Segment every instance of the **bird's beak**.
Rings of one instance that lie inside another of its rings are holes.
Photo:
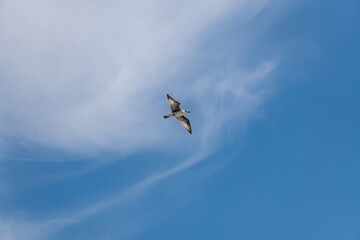
[[[190,113],[190,111],[186,111],[189,113]]]

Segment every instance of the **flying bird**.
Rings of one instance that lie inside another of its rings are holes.
[[[163,117],[166,118],[164,119],[171,117],[175,117],[183,126],[191,135],[192,133],[190,122],[189,119],[188,119],[184,116],[186,113],[190,113],[190,111],[180,109],[180,103],[171,97],[167,93],[167,98],[169,102],[170,103],[171,113]]]

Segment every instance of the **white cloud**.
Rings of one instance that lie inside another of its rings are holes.
[[[0,219],[0,239],[41,239],[54,232],[122,201],[136,197],[158,182],[172,175],[187,169],[200,161],[210,153],[220,136],[216,135],[230,118],[243,122],[257,110],[269,90],[266,80],[276,66],[276,61],[263,61],[254,69],[238,69],[220,66],[192,79],[175,77],[182,74],[183,66],[191,57],[203,40],[202,35],[214,24],[235,13],[241,16],[244,23],[257,13],[266,4],[267,0],[243,1],[228,0],[142,1],[55,1],[46,2],[38,0],[27,1],[5,0],[1,3],[0,14],[0,96],[0,135],[13,137],[79,152],[88,152],[92,150],[114,150],[124,153],[147,148],[160,148],[165,141],[169,147],[175,146],[172,134],[188,143],[189,147],[196,142],[196,154],[175,167],[146,178],[127,190],[62,218],[57,218],[38,223],[21,222]],[[169,109],[165,96],[166,92],[175,93],[174,97],[181,101],[184,107],[192,111],[190,118],[194,127],[194,133],[190,142],[186,131],[179,126],[174,130],[172,125],[164,122],[162,117]]]
[[[181,73],[181,65],[191,57],[192,52],[201,41],[201,35],[214,23],[234,12],[248,19],[260,9],[266,1],[201,0],[191,1],[109,1],[105,3],[97,1],[34,1],[6,0],[1,2],[0,25],[0,65],[1,84],[0,95],[1,134],[7,136],[33,141],[78,152],[86,152],[92,149],[110,149],[126,152],[147,147],[156,147],[171,140],[165,133],[169,131],[161,118],[168,110],[165,95],[168,91],[175,92],[179,89],[186,89],[190,83],[195,87],[186,95],[186,99],[200,95],[195,88],[198,84],[209,84],[205,78],[175,82],[172,77]],[[208,98],[216,97],[216,89],[210,89]],[[252,91],[242,85],[238,84],[238,91]],[[235,83],[241,79],[227,79]],[[211,81],[220,81],[223,79],[214,79],[210,77]],[[201,132],[201,125],[194,132]]]

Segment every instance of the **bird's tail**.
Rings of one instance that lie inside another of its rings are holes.
[[[171,114],[163,116],[164,118],[165,119],[171,117]]]

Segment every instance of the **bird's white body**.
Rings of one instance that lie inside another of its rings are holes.
[[[177,111],[172,113],[168,115],[166,115],[166,118],[171,117],[180,117],[185,115],[188,111],[184,110],[179,110],[181,111]]]

